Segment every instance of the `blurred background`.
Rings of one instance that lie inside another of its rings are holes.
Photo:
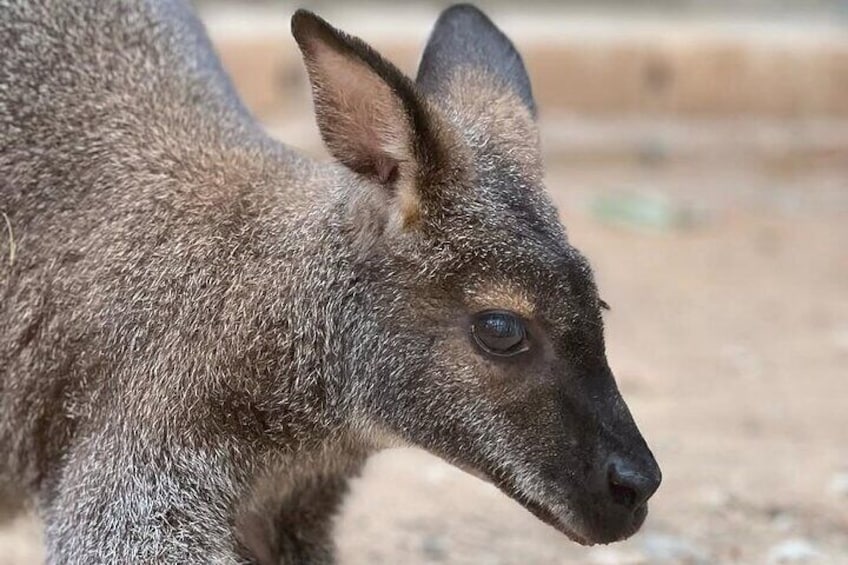
[[[606,317],[610,363],[634,415],[663,469],[665,478],[644,530],[626,543],[586,549],[573,544],[490,486],[420,451],[398,450],[378,455],[357,482],[338,525],[341,564],[429,564],[848,563],[848,2],[841,0],[635,0],[580,2],[478,2],[512,39],[526,59],[539,105],[548,187],[573,240],[592,260],[603,296],[613,307]],[[446,2],[323,2],[197,2],[215,45],[248,105],[275,136],[314,155],[324,155],[314,122],[306,79],[287,21],[296,7],[312,8],[341,29],[362,37],[412,75],[431,25]],[[0,564],[19,565],[41,561],[38,526],[23,518],[0,532]]]

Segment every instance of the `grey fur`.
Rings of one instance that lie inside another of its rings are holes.
[[[606,365],[597,295],[587,263],[567,242],[542,187],[535,127],[524,105],[488,78],[493,69],[478,69],[479,96],[468,97],[468,84],[427,95],[359,43],[350,48],[403,98],[420,139],[441,147],[439,167],[419,171],[451,171],[450,178],[415,180],[417,221],[396,226],[397,193],[338,162],[315,163],[267,137],[238,100],[195,16],[181,0],[0,1],[0,207],[10,228],[0,235],[0,294],[0,490],[31,500],[45,522],[49,563],[332,563],[332,521],[351,477],[374,450],[398,444],[414,444],[485,476],[545,520],[582,542],[609,541],[631,534],[642,522],[598,502],[594,470],[610,451],[624,452],[658,476],[658,469],[623,404]],[[522,365],[488,361],[469,343],[467,296],[478,288],[505,284],[532,298],[548,337],[545,350]],[[485,111],[467,102],[492,102]],[[517,142],[522,127],[532,134]]]

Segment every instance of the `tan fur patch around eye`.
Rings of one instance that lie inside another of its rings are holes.
[[[466,303],[471,310],[478,311],[489,309],[500,309],[512,311],[526,318],[532,318],[535,314],[535,306],[533,298],[527,291],[508,282],[497,282],[484,284],[468,290],[466,294]]]

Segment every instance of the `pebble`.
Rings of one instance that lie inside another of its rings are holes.
[[[776,512],[771,520],[771,524],[775,529],[785,533],[790,531],[797,525],[797,521],[791,513],[783,511]]]
[[[763,373],[763,363],[761,357],[754,351],[742,345],[736,344],[727,344],[720,352],[726,363],[735,371],[737,375],[743,378],[755,378],[760,377]]]
[[[848,497],[848,472],[841,472],[834,475],[829,484],[828,490],[835,495]]]
[[[423,539],[420,547],[421,551],[429,560],[436,561],[443,561],[447,556],[447,545],[444,536],[440,535],[426,535]]]
[[[767,562],[770,564],[795,563],[809,563],[815,561],[823,556],[822,552],[814,545],[810,541],[800,538],[786,540],[772,547],[768,553]]]
[[[640,565],[648,563],[646,558],[638,552],[622,550],[606,547],[600,547],[591,549],[589,556],[589,561],[596,565]]]
[[[449,476],[451,471],[446,465],[439,463],[433,463],[426,466],[423,471],[423,478],[427,483],[437,485],[444,483]]]
[[[692,226],[697,218],[693,211],[674,202],[663,195],[645,192],[623,192],[616,194],[600,195],[593,200],[590,206],[590,213],[596,219],[606,224],[633,230],[659,232],[668,232]]]
[[[714,509],[723,509],[729,506],[733,499],[732,495],[727,491],[719,487],[705,487],[699,490],[699,500],[708,507]]]
[[[711,562],[707,552],[686,539],[677,536],[662,534],[648,534],[642,537],[641,545],[649,563],[665,563],[706,565]]]
[[[832,337],[833,343],[836,348],[844,352],[848,352],[848,325],[844,325],[834,329],[832,332]]]

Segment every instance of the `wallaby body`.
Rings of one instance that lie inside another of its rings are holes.
[[[0,488],[32,500],[45,523],[49,562],[194,562],[331,563],[331,524],[350,478],[374,450],[391,445],[414,444],[483,474],[542,518],[582,542],[610,541],[633,533],[644,518],[644,502],[659,482],[658,470],[616,391],[604,359],[597,297],[586,263],[568,244],[541,188],[533,104],[529,88],[497,73],[524,71],[507,40],[473,7],[453,8],[440,19],[415,84],[365,46],[306,13],[296,15],[293,26],[313,82],[319,125],[336,162],[316,163],[266,137],[239,102],[194,14],[180,1],[0,2],[0,249],[9,250],[0,267]],[[534,337],[561,323],[569,327],[529,349],[544,352],[522,364],[539,374],[513,391],[504,374],[520,371],[510,353],[489,358],[474,345],[476,312],[493,309],[521,311]],[[651,486],[628,486],[640,504],[608,503],[607,458],[614,453],[637,462]],[[459,29],[483,34],[482,59],[468,49],[473,85],[440,78],[464,56],[455,41],[470,41]],[[541,378],[561,370],[559,341],[570,334],[568,369],[601,375],[586,391]],[[552,315],[546,303],[570,302]],[[603,466],[602,489],[590,478]]]

